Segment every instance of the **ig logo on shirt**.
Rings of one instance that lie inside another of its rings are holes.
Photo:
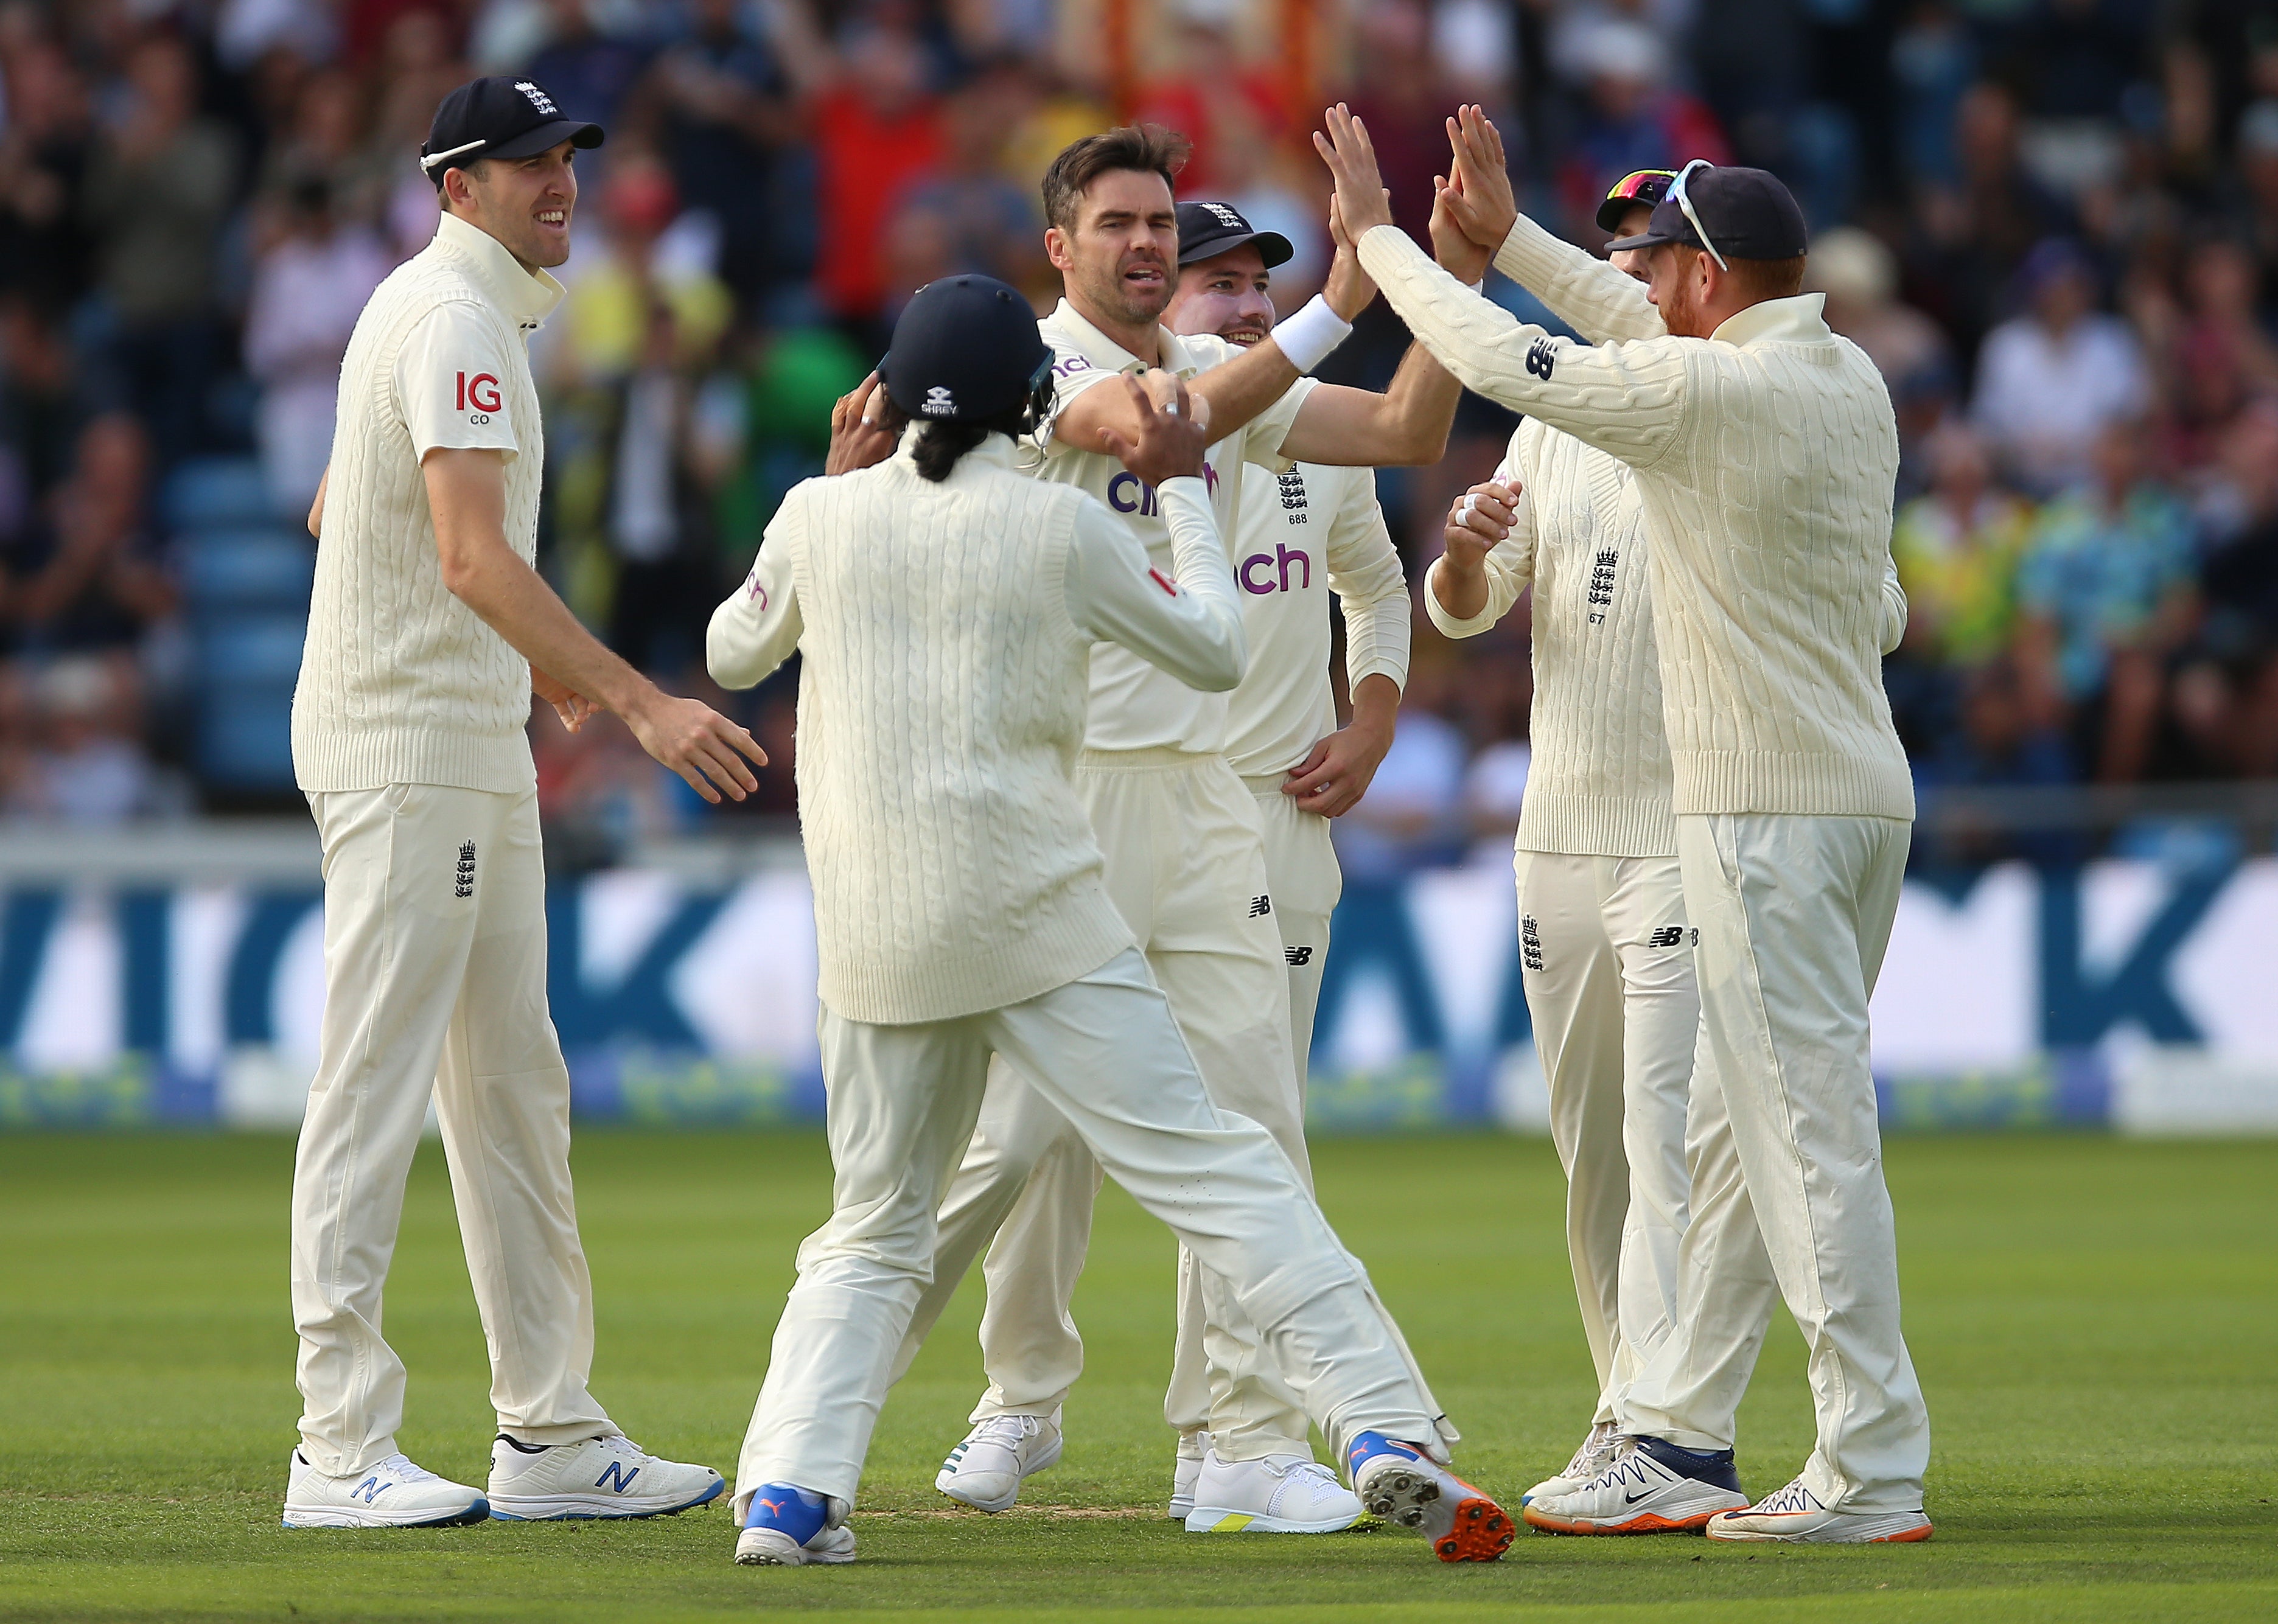
[[[500,410],[502,405],[498,379],[489,373],[478,373],[470,379],[463,370],[456,374],[456,410],[468,413],[470,404],[475,409],[470,414],[469,422],[478,425],[489,423],[492,415]]]

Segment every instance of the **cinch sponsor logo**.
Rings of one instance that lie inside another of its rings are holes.
[[[1298,568],[1299,575],[1296,590],[1306,591],[1311,587],[1310,555],[1303,550],[1293,550],[1278,544],[1274,554],[1257,553],[1243,560],[1238,573],[1242,589],[1257,596],[1291,591],[1290,578],[1292,564]],[[1257,573],[1261,570],[1265,572],[1262,578]]]
[[[1125,470],[1115,475],[1108,483],[1106,497],[1109,506],[1119,513],[1146,517],[1159,516],[1155,487],[1140,480],[1135,475]],[[1203,469],[1206,490],[1213,495],[1219,479],[1215,466],[1206,461]]]
[[[471,406],[480,412],[494,413],[503,406],[498,379],[489,373],[478,373],[470,380],[466,373],[461,371],[456,374],[456,409],[464,412]]]

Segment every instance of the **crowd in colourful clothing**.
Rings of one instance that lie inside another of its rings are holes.
[[[434,194],[411,158],[441,92],[478,72],[523,72],[610,134],[586,170],[566,306],[538,338],[550,441],[543,562],[579,612],[644,666],[692,682],[703,614],[742,569],[782,492],[819,467],[829,403],[867,370],[911,289],[948,271],[982,270],[1052,298],[1035,183],[1052,151],[1122,115],[1177,126],[1197,141],[1183,191],[1224,198],[1299,245],[1275,292],[1293,309],[1326,271],[1325,188],[1300,92],[1348,97],[1368,121],[1397,208],[1414,210],[1447,160],[1441,118],[1460,99],[1484,102],[1508,134],[1525,207],[1586,243],[1595,200],[1624,172],[1699,156],[1765,164],[1787,178],[1812,216],[1814,286],[1888,378],[1907,447],[1893,548],[1915,613],[1887,688],[1924,783],[1990,785],[2278,775],[2278,10],[2092,0],[1328,0],[1311,9],[1239,0],[7,0],[0,5],[0,806],[73,817],[150,814],[196,803],[179,756],[181,639],[159,492],[186,459],[256,453],[280,515],[305,503],[325,461],[338,357],[370,289],[432,232]],[[1366,807],[1395,865],[1508,825],[1525,781],[1527,683],[1524,615],[1459,652],[1425,634],[1400,750]],[[701,816],[605,727],[542,742],[549,805],[605,844]],[[1402,550],[1420,573],[1450,496],[1493,469],[1510,420],[1472,400],[1444,464],[1380,481]],[[1380,305],[1327,369],[1347,382],[1388,378],[1405,337]],[[791,721],[788,680],[750,699],[745,718],[786,759]],[[774,774],[760,810],[788,811],[788,782]],[[1498,278],[1489,291],[1532,316],[1540,309]],[[1105,43],[1112,10],[1129,21],[1124,50]]]

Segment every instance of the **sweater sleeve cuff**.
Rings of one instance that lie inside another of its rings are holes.
[[[1456,639],[1478,636],[1491,629],[1500,618],[1493,609],[1491,587],[1489,601],[1478,614],[1467,618],[1456,616],[1444,607],[1436,592],[1436,582],[1441,560],[1434,560],[1425,577],[1422,594],[1428,616],[1436,629],[1444,636]]]

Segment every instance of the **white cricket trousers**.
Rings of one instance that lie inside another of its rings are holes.
[[[298,1333],[302,1455],[328,1474],[359,1473],[396,1451],[405,1388],[405,1367],[381,1335],[383,1291],[399,1226],[405,1183],[432,1094],[437,1109],[465,1252],[491,1361],[499,1430],[530,1444],[569,1444],[615,1430],[586,1390],[594,1341],[590,1277],[577,1232],[569,1168],[570,1079],[547,1011],[544,872],[535,793],[498,794],[419,784],[379,789],[310,794],[323,846],[326,990],[318,1064],[296,1150],[291,1227],[291,1293]]]
[[[1925,1405],[1901,1332],[1894,1220],[1884,1175],[1869,1054],[1869,1004],[1898,906],[1911,825],[1879,817],[1680,814],[1678,843],[1687,909],[1700,936],[1697,962],[1702,1010],[1691,1132],[1692,1215],[1680,1251],[1678,1309],[1671,1332],[1628,1392],[1621,1428],[1701,1450],[1732,1446],[1736,1416],[1778,1292],[1806,1337],[1817,1443],[1801,1476],[1825,1506],[1862,1512],[1921,1509],[1930,1437]]]
[[[1287,961],[1253,795],[1219,756],[1167,751],[1085,752],[1074,777],[1105,856],[1105,884],[1168,1003],[1214,1105],[1264,1125],[1311,1189],[1296,1068],[1291,1052]],[[1056,1412],[1082,1372],[1083,1348],[1068,1308],[1084,1262],[1100,1171],[1065,1119],[1039,1092],[1021,1086],[1017,1063],[996,1068],[971,1145],[944,1202],[935,1278],[920,1302],[892,1374],[901,1376],[982,1247],[988,1293],[980,1338],[990,1384],[971,1416]],[[1199,1453],[1205,1431],[1228,1460],[1308,1451],[1306,1409],[1227,1293],[1208,1298],[1190,1254],[1181,1251],[1177,1335],[1164,1414],[1188,1451]]]
[[[1679,1242],[1686,1226],[1689,1200],[1686,1132],[1700,1003],[1679,863],[1674,856],[1624,858],[1517,851],[1515,855],[1522,979],[1548,1087],[1552,1135],[1568,1180],[1566,1233],[1579,1308],[1601,1391],[1594,1422],[1613,1422],[1618,1399],[1667,1335],[1676,1308]]]
[[[1143,956],[1128,949],[1094,972],[1018,1005],[939,1023],[872,1025],[823,1013],[819,1024],[836,1179],[833,1217],[806,1241],[740,1460],[736,1505],[739,1521],[758,1486],[781,1482],[851,1500],[910,1316],[932,1275],[941,1194],[972,1135],[995,1054],[1011,1061],[1074,1129],[1093,1158],[1198,1257],[1208,1291],[1228,1291],[1334,1445],[1366,1429],[1432,1445],[1434,1411],[1375,1302],[1362,1266],[1343,1248],[1275,1140],[1253,1121],[1214,1108]]]
[[[1300,808],[1294,798],[1280,791],[1286,774],[1244,778],[1257,807],[1273,914],[1283,950],[1289,990],[1291,1037],[1299,1116],[1302,1120],[1309,1065],[1334,910],[1342,896],[1342,878],[1327,819]]]

